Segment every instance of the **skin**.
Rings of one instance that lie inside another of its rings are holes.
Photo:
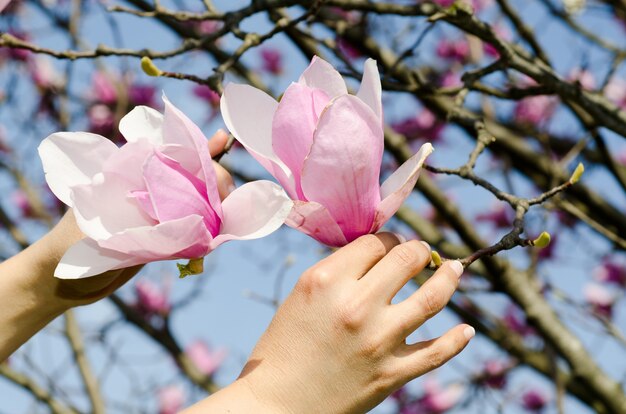
[[[77,225],[71,208],[53,229],[45,236],[12,258],[0,263],[0,303],[4,304],[0,317],[0,361],[3,361],[23,343],[63,312],[73,307],[90,304],[107,296],[127,282],[140,270],[142,266],[110,271],[97,276],[78,280],[61,280],[53,277],[54,270],[63,255],[70,246],[84,237]],[[218,189],[222,200],[234,189],[234,184],[228,172],[218,164],[214,163],[218,181]],[[208,142],[209,151],[213,157],[225,148],[228,136],[224,131],[220,130]]]
[[[391,232],[363,236],[320,262],[305,272],[290,295],[278,310],[270,326],[258,342],[240,376],[233,384],[187,410],[184,414],[215,413],[363,413],[373,408],[391,393],[411,380],[440,366],[463,350],[474,335],[474,329],[467,325],[458,325],[439,338],[413,344],[406,344],[406,338],[426,321],[440,311],[450,299],[458,285],[462,267],[459,262],[447,262],[417,291],[400,303],[391,304],[391,300],[404,285],[430,262],[430,250],[427,245],[414,241],[402,243]]]
[[[234,383],[186,410],[185,414],[214,413],[359,413],[368,411],[405,383],[440,366],[460,352],[474,335],[474,330],[467,325],[458,325],[439,338],[413,344],[406,344],[406,338],[445,306],[457,287],[463,267],[457,262],[447,262],[418,290],[402,302],[391,305],[391,300],[401,288],[430,262],[430,250],[427,245],[416,241],[402,242],[393,233],[362,236],[318,263],[303,274],[293,291],[281,306],[251,355],[240,376]],[[0,264],[0,303],[4,304],[0,317],[0,362],[4,360],[22,344],[56,317],[72,307],[89,304],[107,296],[128,281],[140,270],[141,266],[113,271],[81,280],[62,280],[53,277],[54,270],[66,250],[83,237],[70,210],[47,235],[17,255]],[[225,198],[234,188],[232,179],[223,168],[215,163],[220,197]],[[209,142],[209,151],[213,155],[222,152],[228,136],[219,130]]]

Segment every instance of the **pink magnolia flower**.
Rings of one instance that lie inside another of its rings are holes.
[[[499,203],[493,207],[491,211],[489,211],[477,214],[475,218],[477,222],[487,222],[493,224],[496,228],[501,229],[507,229],[511,227],[513,223],[514,216],[513,212],[508,205],[502,204]]]
[[[12,200],[15,205],[19,210],[22,217],[27,218],[36,218],[37,215],[25,192],[21,189],[17,189],[12,195]]]
[[[157,315],[167,315],[171,309],[171,304],[169,298],[169,286],[160,286],[147,279],[140,279],[135,284],[135,292],[137,300],[134,307],[142,314],[146,316]]]
[[[7,5],[12,1],[10,0],[0,0],[0,12],[5,9]]]
[[[182,409],[186,398],[184,390],[178,385],[171,385],[158,390],[157,394],[159,414],[175,414]]]
[[[260,52],[262,63],[262,70],[268,73],[275,75],[280,75],[283,70],[283,60],[282,53],[278,49],[272,48],[263,48]]]
[[[555,111],[557,103],[552,97],[544,95],[537,96],[529,97],[519,101],[514,108],[514,117],[517,122],[534,125],[540,125],[545,123],[551,118]]]
[[[501,360],[493,359],[486,362],[484,366],[482,376],[484,384],[491,388],[496,389],[502,389],[506,386],[507,380],[507,372],[510,368],[510,364]]]
[[[622,262],[622,264],[610,259],[605,261],[598,267],[593,271],[593,275],[594,279],[600,282],[614,283],[615,284],[626,287],[626,264]]]
[[[198,127],[164,97],[165,107],[164,115],[149,107],[137,107],[121,120],[119,128],[127,143],[119,148],[103,136],[82,132],[59,132],[47,137],[38,148],[49,187],[58,198],[73,209],[79,227],[87,237],[73,245],[62,258],[55,272],[56,277],[72,279],[92,276],[106,271],[160,260],[201,258],[227,240],[259,238],[273,232],[283,223],[293,204],[278,185],[267,181],[250,182],[235,190],[222,202],[219,197],[215,171],[208,151],[206,138]]]
[[[468,41],[464,38],[452,40],[444,38],[439,41],[439,42],[436,48],[436,53],[439,57],[460,62],[465,62],[469,58],[470,54],[470,47]]]
[[[578,82],[582,88],[588,90],[592,90],[596,89],[596,81],[595,77],[592,72],[588,70],[580,68],[574,68],[570,73],[567,79],[572,82]]]
[[[461,399],[465,392],[465,387],[461,384],[453,384],[443,387],[437,382],[433,380],[427,380],[424,385],[424,394],[417,400],[406,405],[400,409],[400,414],[441,414],[453,408]]]
[[[231,83],[226,86],[221,103],[222,114],[228,128],[255,159],[281,183],[295,203],[287,224],[330,246],[342,246],[364,234],[375,232],[394,214],[413,189],[424,161],[432,151],[432,145],[427,143],[380,186],[379,179],[384,144],[380,78],[375,60],[366,60],[362,83],[357,95],[350,95],[340,74],[327,62],[315,56],[297,83],[290,84],[279,103],[263,92],[250,86]]]
[[[521,397],[522,401],[521,400],[522,407],[529,411],[534,412],[539,412],[543,411],[546,406],[548,402],[548,397],[545,392],[538,389],[532,389],[525,392]]]
[[[617,299],[617,297],[614,292],[601,285],[593,283],[585,285],[583,293],[586,301],[597,314],[610,318],[613,312],[613,307]]]
[[[185,351],[186,354],[200,371],[205,375],[212,375],[219,367],[224,360],[227,354],[225,349],[212,350],[204,341],[196,340],[187,347]]]
[[[442,133],[445,127],[445,123],[438,119],[435,114],[426,108],[424,108],[412,116],[391,125],[392,129],[397,132],[406,136],[407,140],[413,140],[424,139],[432,141],[438,141],[442,137]]]

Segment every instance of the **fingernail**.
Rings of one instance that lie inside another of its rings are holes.
[[[464,268],[460,261],[456,260],[450,262],[450,266],[457,275],[459,277],[461,276],[464,270]]]
[[[231,194],[236,188],[237,187],[233,184],[230,184],[228,187],[227,192],[228,190],[228,194]]]
[[[406,237],[403,235],[399,233],[393,233],[398,239],[401,242],[399,243],[403,243],[407,241]]]
[[[475,335],[475,330],[473,327],[469,326],[464,329],[463,333],[466,339],[468,340],[472,339]]]
[[[420,241],[420,243],[424,245],[428,250],[429,252],[431,251],[431,247],[430,246],[427,242],[423,241]]]
[[[225,130],[221,128],[217,129],[217,130],[215,134],[224,133],[222,134],[227,134]]]

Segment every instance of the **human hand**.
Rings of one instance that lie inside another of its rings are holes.
[[[391,300],[404,285],[431,261],[430,249],[418,241],[400,243],[395,235],[388,233],[363,236],[320,262],[304,273],[291,294],[277,312],[271,324],[256,346],[237,383],[239,387],[250,394],[269,413],[356,413],[368,411],[405,383],[440,366],[459,353],[474,335],[474,329],[467,325],[458,325],[439,338],[413,344],[406,344],[406,337],[442,309],[454,293],[463,269],[459,262],[448,261],[417,291],[400,303],[391,304]]]

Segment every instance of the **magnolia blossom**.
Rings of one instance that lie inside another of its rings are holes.
[[[0,12],[9,4],[11,0],[0,0]]]
[[[521,398],[521,403],[524,408],[529,411],[534,412],[540,412],[544,410],[549,401],[549,399],[545,392],[540,389],[531,389],[525,392],[524,393]]]
[[[585,286],[583,293],[586,301],[597,314],[609,318],[612,316],[613,311],[613,307],[618,298],[614,291],[610,290],[601,284],[591,283]]]
[[[196,340],[186,348],[185,353],[198,369],[201,372],[205,375],[212,375],[220,366],[226,357],[227,351],[223,349],[212,350],[204,341]]]
[[[180,385],[171,385],[160,389],[157,393],[158,405],[158,410],[159,414],[175,414],[182,409],[186,398],[185,392]]]
[[[356,96],[349,94],[345,83],[340,74],[328,63],[315,56],[297,83],[290,84],[279,103],[267,94],[250,86],[231,83],[226,86],[221,103],[222,114],[228,128],[255,159],[281,183],[295,203],[287,224],[330,246],[342,246],[364,234],[376,232],[398,209],[411,192],[417,180],[423,162],[432,151],[432,145],[427,143],[380,186],[379,180],[384,145],[380,78],[375,60],[366,60],[362,84]]]
[[[153,315],[159,315],[163,316],[168,314],[171,309],[171,305],[169,297],[170,291],[169,285],[158,285],[147,279],[140,279],[135,284],[136,302],[134,306],[137,311],[147,317]]]
[[[102,136],[84,132],[62,132],[53,134],[43,141],[39,149],[48,185],[58,198],[73,209],[78,226],[87,237],[70,247],[56,268],[55,276],[68,279],[92,276],[107,271],[162,260],[178,258],[194,259],[203,257],[223,242],[234,239],[250,239],[265,236],[278,228],[290,212],[292,203],[277,185],[268,181],[259,181],[246,184],[233,192],[222,202],[219,197],[216,176],[205,137],[198,127],[164,97],[165,110],[162,114],[148,107],[137,107],[121,120],[119,128],[127,143],[120,148]]]

